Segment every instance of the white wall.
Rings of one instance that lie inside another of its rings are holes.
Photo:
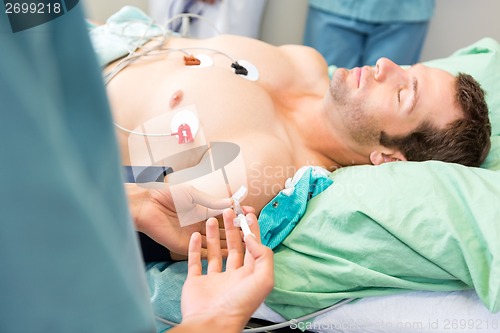
[[[302,44],[303,37],[308,5],[308,0],[268,0],[261,26],[261,38],[262,40],[275,45],[292,44]]]
[[[466,46],[484,37],[491,37],[500,42],[500,22],[499,18],[500,12],[500,0],[437,0],[435,15],[430,24],[429,32],[422,54],[422,60],[426,60],[448,56],[456,50]]]
[[[147,12],[148,8],[148,0],[82,0],[86,13],[86,17],[97,22],[104,23],[109,16],[116,12],[122,7],[126,5],[131,5],[140,8],[146,12]]]
[[[448,56],[457,49],[464,47],[484,37],[491,37],[500,42],[500,0],[436,0],[436,12],[431,22],[429,32],[422,54],[422,60],[426,60]],[[268,0],[261,28],[261,39],[269,43],[277,45],[288,44],[301,44],[303,36],[308,0]],[[147,12],[148,0],[83,0],[89,18],[102,22],[124,5],[128,4],[136,6]],[[237,0],[224,0],[228,1],[239,1]]]

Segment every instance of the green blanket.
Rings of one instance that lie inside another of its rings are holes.
[[[360,166],[341,169],[331,174],[334,184],[311,201],[304,216],[294,230],[275,251],[275,288],[266,301],[267,305],[288,319],[294,318],[331,305],[345,298],[384,295],[411,290],[447,291],[474,288],[485,305],[493,312],[500,311],[500,170],[500,61],[500,45],[492,39],[484,39],[466,48],[458,51],[449,58],[431,61],[428,65],[442,68],[454,73],[459,71],[469,73],[479,80],[486,91],[492,125],[492,150],[482,168],[471,168],[434,161],[420,163],[408,162],[389,163],[378,166]]]

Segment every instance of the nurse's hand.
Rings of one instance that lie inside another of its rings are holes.
[[[182,183],[169,187],[170,195],[175,205],[175,210],[182,226],[207,220],[208,218],[217,216],[222,214],[223,210],[232,206],[232,202],[230,198],[218,198],[208,193],[202,191],[187,183]]]
[[[131,213],[138,231],[143,232],[158,243],[168,248],[171,252],[183,255],[187,255],[189,242],[191,235],[195,232],[205,233],[205,222],[200,222],[183,227],[182,228],[179,220],[178,215],[171,192],[167,184],[162,183],[142,184],[141,185],[128,183],[125,186],[129,201],[129,205]],[[206,217],[205,212],[208,212],[213,215],[222,212],[222,208],[230,207],[231,203],[230,199],[218,199],[212,198],[199,191],[191,190],[193,191],[185,191],[183,199],[187,204],[182,204],[180,208],[185,211],[190,209],[194,212],[203,212],[198,219],[200,221],[205,221]],[[202,239],[202,255],[206,257],[206,246],[205,235]],[[221,243],[223,248],[227,248],[223,239]],[[172,258],[182,259],[184,258],[173,255]],[[179,206],[179,200],[177,200],[177,206]],[[223,253],[227,255],[227,250]],[[221,236],[224,238],[224,232]]]
[[[167,186],[163,184],[154,188],[148,188],[140,184],[126,183],[125,186],[128,198],[130,211],[134,221],[137,230],[147,235],[158,243],[164,246],[173,252],[186,255],[190,237],[193,232],[201,231],[203,227],[202,223],[194,224],[184,228],[180,226],[172,199]]]
[[[201,236],[198,232],[192,235],[189,247],[188,276],[183,288],[181,306],[183,318],[182,323],[178,329],[185,327],[205,329],[202,331],[233,332],[241,331],[249,319],[271,290],[273,286],[273,254],[271,250],[260,243],[260,235],[257,220],[253,212],[246,216],[253,222],[250,226],[252,232],[257,237],[247,236],[245,240],[246,250],[242,242],[240,229],[234,226],[233,221],[235,217],[234,210],[224,210],[224,222],[226,233],[228,252],[226,271],[222,272],[222,257],[218,224],[216,219],[210,218],[206,224],[206,239],[208,247],[208,264],[207,275],[202,275],[201,254]]]

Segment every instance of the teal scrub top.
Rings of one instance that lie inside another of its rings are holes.
[[[371,23],[404,22],[420,22],[430,20],[434,12],[435,0],[309,0],[309,5],[313,7],[330,13]]]
[[[55,20],[14,34],[1,1],[0,26],[0,176],[2,180],[0,188],[0,332],[93,332],[126,333],[155,332],[154,319],[138,243],[128,210],[119,167],[119,156],[109,108],[98,65],[90,44],[80,4]]]

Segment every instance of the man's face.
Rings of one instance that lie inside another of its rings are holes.
[[[390,135],[406,135],[418,128],[425,121],[441,129],[454,120],[459,118],[461,113],[459,108],[455,101],[455,77],[448,72],[418,64],[406,69],[402,68],[386,58],[380,58],[374,67],[355,68],[350,70],[341,68],[334,72],[330,87],[330,93],[326,100],[327,108],[332,114],[336,128],[347,140],[351,139],[356,144],[363,146],[378,146],[381,130]]]

